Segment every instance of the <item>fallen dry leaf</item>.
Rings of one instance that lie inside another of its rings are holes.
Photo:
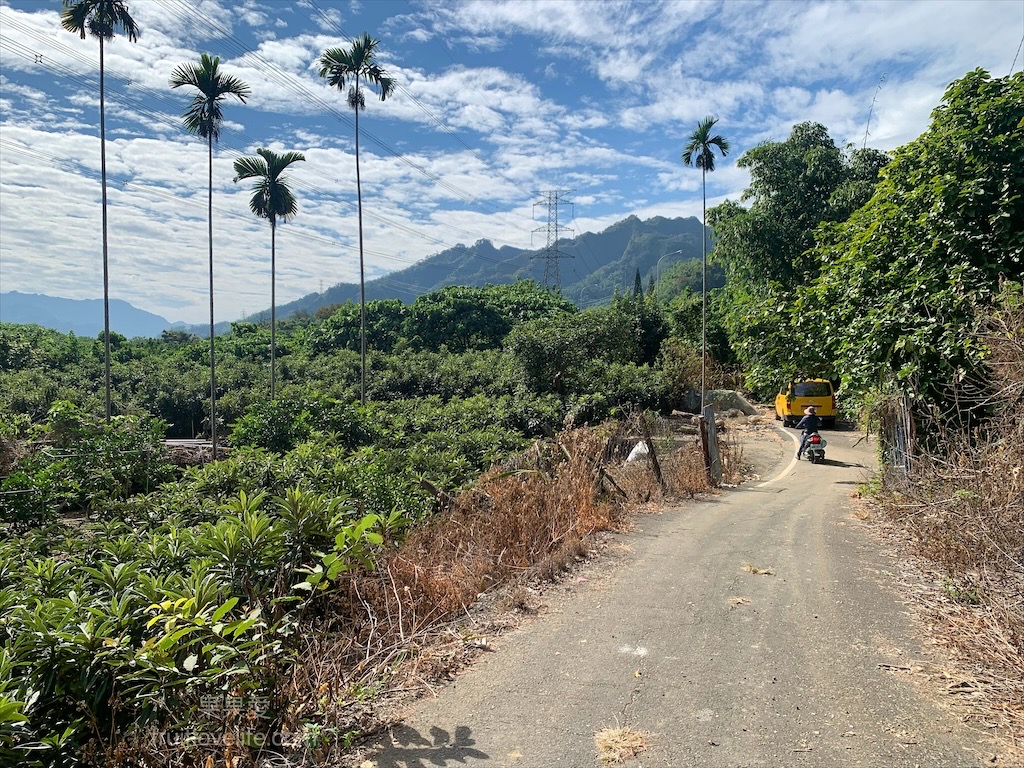
[[[774,569],[770,566],[764,568],[760,568],[750,563],[744,563],[742,566],[743,570],[755,575],[774,575]]]

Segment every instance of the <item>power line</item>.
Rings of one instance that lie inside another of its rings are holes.
[[[575,238],[577,242],[581,240],[587,251],[594,260],[594,263],[600,263],[600,260],[591,248],[589,240],[585,237],[586,233],[582,233]],[[586,260],[581,251],[579,255],[583,263],[584,267],[592,274],[598,270]],[[575,225],[574,231],[578,231],[580,228],[575,216],[575,211],[573,206],[572,224]]]
[[[0,47],[43,66],[66,80],[76,83],[85,89],[94,85],[96,80],[59,68],[44,57],[19,42],[0,34]],[[156,111],[124,92],[117,92],[119,98],[110,100],[132,110],[141,116],[148,118],[151,124],[158,123],[177,132],[182,132],[180,119],[168,113]],[[463,251],[485,261],[501,263],[496,260],[474,253],[460,246],[429,235],[394,220],[374,210],[369,210],[366,215],[392,228],[400,230],[436,245]],[[61,53],[78,62],[91,66],[92,60],[75,48],[70,48],[43,37],[30,28],[13,19],[11,25],[23,32],[28,36],[52,46]],[[292,182],[297,189],[320,195],[335,197],[329,190],[301,179],[296,179]],[[171,108],[178,109],[180,104],[161,92],[139,87],[150,98]],[[242,156],[245,151],[222,141],[218,146],[229,156]],[[114,91],[110,86],[119,79],[130,85],[131,81],[108,69],[108,90],[112,96]],[[242,138],[249,145],[262,144],[254,138],[229,128],[224,133]],[[480,239],[483,235],[437,222],[436,226],[453,230]],[[334,183],[339,182],[314,169],[312,174]],[[354,208],[354,202],[345,200],[336,201]],[[379,252],[372,252],[388,258],[393,258]],[[343,247],[352,250],[352,246]]]
[[[489,166],[493,171],[511,186],[518,189],[526,196],[532,196],[532,192],[507,176],[499,169],[490,165],[479,150],[466,142],[460,135],[433,113],[407,88],[402,83],[396,82],[397,89],[411,101],[426,115],[428,119],[454,139],[458,143],[467,150],[473,153],[485,166]],[[313,0],[307,0],[308,5],[317,11],[325,22],[334,28],[344,37],[350,37],[336,20],[328,14]]]
[[[0,138],[0,149],[25,156],[33,160],[45,162],[61,170],[91,178],[98,178],[95,172],[61,158],[28,148],[23,145]],[[109,176],[110,186],[119,186],[123,189],[132,186],[143,192],[174,201],[186,207],[207,211],[207,204],[184,197],[157,186],[142,184],[127,177]],[[353,251],[358,248],[306,230],[294,229],[292,236]],[[214,212],[224,217],[251,222],[251,217],[223,207],[214,205]],[[368,250],[367,252],[378,257],[407,264],[415,264],[417,260],[400,257],[384,252]]]
[[[186,10],[179,15],[184,18],[198,17],[220,33],[224,39],[231,41],[235,47],[252,66],[286,87],[299,92],[306,98],[347,126],[354,129],[354,120],[311,88],[301,79],[283,75],[277,67],[258,53],[250,49],[217,20],[203,13],[201,9],[187,5],[184,0],[158,0],[162,6],[173,12],[173,4]],[[388,144],[379,137],[364,128],[360,133],[387,153],[430,180],[454,196],[469,204],[490,205],[497,212],[497,207],[493,204],[480,201],[471,193],[458,187],[416,163],[406,155]]]
[[[355,126],[350,118],[304,86],[301,82],[282,72],[273,64],[249,49],[239,40],[220,27],[226,37],[234,42],[233,48],[243,59],[248,58],[249,64],[273,81],[292,89],[298,88],[304,96],[316,101],[323,109],[350,126]],[[93,85],[96,81],[61,68],[41,54],[16,41],[0,36],[8,49],[26,59],[42,65],[63,79],[74,81],[84,85]],[[39,34],[36,30],[12,18],[9,24],[27,36],[55,50],[84,66],[92,68],[95,62],[78,47],[70,47]],[[183,131],[179,118],[175,115],[153,111],[146,104],[121,91],[116,100],[140,114],[179,133]],[[473,201],[472,196],[461,192],[453,185],[417,166],[395,150],[389,148],[390,153],[412,166],[436,183],[467,202]],[[181,108],[181,102],[166,93],[136,85],[137,90],[174,112]],[[133,80],[107,67],[108,89],[113,93],[115,82],[131,85]],[[162,0],[164,7],[184,23],[192,18],[170,3],[181,3],[181,0]],[[241,138],[248,147],[265,143],[238,131],[226,127],[222,133]],[[485,239],[483,234],[443,224],[437,225],[477,239]],[[246,150],[222,141],[218,146],[240,156],[244,155]],[[366,213],[390,226],[399,226],[392,220],[372,210]],[[443,240],[420,235],[416,230],[408,230],[412,234],[449,247],[455,247]],[[313,169],[304,173],[311,173],[335,185],[339,181]],[[297,181],[298,186],[328,194],[328,189]],[[199,12],[199,16],[213,25],[218,24],[215,20]],[[343,204],[354,207],[354,202],[341,200]],[[364,130],[362,134],[374,139],[374,135]]]
[[[145,119],[151,125],[158,124],[176,132],[183,131],[177,113],[181,104],[167,93],[142,86],[108,68],[108,87],[113,97],[116,83],[123,88],[111,102],[135,113],[135,119]],[[248,63],[271,80],[303,94],[347,125],[353,124],[350,118],[313,92],[299,79],[284,72],[240,41],[214,19],[179,0],[163,0],[162,5],[171,15],[184,22],[195,21],[196,16],[209,25],[220,29]],[[44,67],[65,80],[80,85],[84,91],[95,85],[96,79],[74,72],[74,68],[60,67],[43,54],[5,36],[0,36],[0,43],[10,51]],[[49,46],[83,67],[92,68],[96,64],[81,47],[65,45],[12,18],[11,25],[28,37]],[[486,262],[500,264],[505,262],[472,251],[458,244],[454,245],[372,211],[368,215],[388,226]],[[489,206],[497,212],[497,206],[479,200],[417,165],[367,131],[368,138],[454,195],[479,206]],[[428,110],[413,94],[403,87],[403,92],[434,122],[486,164],[479,151],[470,146]],[[172,195],[159,187],[147,186],[125,178],[112,180],[123,188],[131,184],[145,191],[199,208],[197,204]],[[301,178],[292,181],[299,190],[335,197],[326,189]],[[351,250],[355,247],[298,229],[297,236]],[[227,126],[223,133],[242,140],[249,146],[263,143]],[[157,111],[138,98],[132,98],[132,92],[145,95],[154,102],[167,108],[168,112]],[[243,150],[222,141],[218,146],[228,156],[244,154]],[[481,234],[435,222],[437,226],[484,239]],[[417,261],[371,251],[382,258],[411,264]],[[64,169],[89,176],[89,172],[80,166],[65,164]],[[37,159],[61,165],[59,158],[36,155]],[[237,219],[248,217],[218,208],[218,212]],[[315,176],[336,184],[340,181],[314,171]],[[24,149],[8,143],[9,148],[31,157]],[[517,186],[513,180],[496,171],[512,186]],[[339,200],[343,204],[354,206],[351,201]],[[308,176],[310,172],[303,168],[303,175]]]

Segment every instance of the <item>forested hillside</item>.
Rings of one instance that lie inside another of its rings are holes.
[[[677,265],[690,264],[687,286],[699,289],[700,280],[693,270],[699,269],[701,224],[694,218],[654,218],[644,221],[632,216],[599,233],[586,232],[559,242],[562,295],[578,306],[585,307],[609,304],[615,294],[631,291],[637,269],[645,283]],[[542,281],[544,274],[543,248],[528,250],[507,246],[497,247],[485,239],[470,245],[461,245],[424,258],[412,266],[366,282],[366,300],[396,299],[410,305],[419,296],[449,286],[501,285],[522,280]],[[93,336],[102,331],[102,305],[100,300],[74,300],[12,292],[0,295],[0,323],[33,324],[82,336]],[[111,329],[127,337],[157,337],[166,329],[208,336],[208,327],[170,321],[116,300],[111,302]],[[331,305],[360,300],[358,284],[339,284],[276,308],[281,318],[296,313],[312,314]],[[269,307],[250,314],[253,320],[262,321],[269,317]],[[216,334],[228,333],[231,325],[225,321],[216,324]],[[714,288],[722,284],[721,276],[717,274]],[[673,294],[683,288],[676,284]]]
[[[639,269],[645,282],[656,273],[658,261],[667,254],[674,254],[662,262],[663,270],[675,263],[701,259],[701,225],[696,218],[654,218],[644,221],[632,216],[599,233],[586,232],[558,242],[558,249],[566,258],[560,259],[561,293],[580,307],[608,304],[616,292],[626,292],[632,288],[635,272]],[[523,250],[507,246],[496,248],[490,241],[482,240],[468,246],[458,246],[429,257],[410,267],[367,282],[366,299],[398,299],[409,304],[420,295],[452,285],[477,286],[509,283],[524,279],[543,282],[544,262],[538,257],[545,249]],[[278,307],[285,316],[296,311],[313,312],[324,306],[359,300],[358,284],[341,284]]]

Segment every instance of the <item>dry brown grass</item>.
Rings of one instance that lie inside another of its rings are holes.
[[[548,454],[540,456],[539,468],[495,468],[481,478],[472,490],[459,496],[449,510],[412,533],[388,563],[387,569],[396,586],[391,593],[407,595],[406,613],[412,616],[450,616],[474,602],[478,595],[509,579],[532,571],[547,575],[557,572],[586,551],[585,539],[594,533],[612,528],[621,514],[621,506],[600,492],[600,480],[594,465],[604,446],[598,435],[588,430],[578,430],[562,435],[557,446],[547,446]]]
[[[890,668],[917,674],[929,682],[928,689],[939,696],[960,719],[991,735],[997,741],[998,765],[1024,765],[1024,679],[1019,672],[1024,666],[1020,648],[1006,630],[1017,618],[1024,603],[1024,579],[1009,591],[1005,582],[997,593],[983,594],[977,582],[960,582],[939,578],[927,560],[910,554],[901,560],[907,598],[914,607],[919,624],[929,634],[931,642],[944,650],[937,661],[914,660]],[[907,533],[897,528],[889,528],[890,542],[900,543]]]
[[[625,467],[610,446],[619,433],[613,428],[577,429],[538,443],[516,459],[483,475],[473,488],[452,499],[440,514],[415,530],[370,572],[354,576],[325,609],[321,631],[304,639],[308,646],[292,680],[294,706],[285,725],[297,728],[304,718],[333,724],[341,732],[370,733],[390,721],[390,708],[403,699],[430,691],[480,651],[490,648],[490,638],[516,623],[518,616],[536,611],[536,602],[528,583],[554,579],[588,556],[595,534],[622,526],[626,510],[637,504],[674,494],[691,496],[709,490],[700,452],[690,439],[680,443],[656,428],[651,436],[660,457],[664,487],[657,482],[648,461]],[[498,592],[503,595],[490,612],[479,612],[473,604]]]
[[[966,421],[961,413],[935,415],[927,425],[935,448],[920,451],[907,482],[895,485],[883,499],[888,516],[911,531],[921,543],[923,553],[942,564],[952,574],[976,572],[994,575],[1009,573],[1024,574],[1024,419],[1019,415],[1024,404],[1024,304],[1009,303],[989,319],[980,340],[989,350],[989,378],[954,394],[953,402],[988,414],[981,425],[967,434],[944,425]]]
[[[694,497],[712,490],[708,480],[698,436],[679,430],[679,425],[670,419],[651,419],[643,414],[635,414],[615,428],[608,438],[603,458],[607,465],[604,471],[618,489],[624,492],[626,501],[642,504],[652,502]],[[654,459],[648,456],[633,462],[623,461],[631,449],[639,442],[645,442],[649,436],[654,450]],[[661,475],[660,482],[654,470],[655,460]]]
[[[981,340],[990,351],[990,378],[958,393],[955,403],[988,413],[982,425],[967,435],[945,425],[965,421],[962,412],[938,415],[927,425],[933,449],[918,449],[908,476],[891,475],[876,500],[880,518],[908,537],[915,552],[935,564],[938,588],[920,591],[918,598],[937,637],[953,654],[961,683],[949,693],[983,692],[984,696],[971,696],[972,702],[987,703],[974,717],[1003,725],[1013,749],[1024,751],[1024,420],[1019,415],[1024,402],[1024,306],[1009,301],[988,320]]]
[[[630,758],[637,756],[649,748],[650,734],[636,731],[628,727],[605,728],[595,733],[595,745],[598,751],[598,757],[601,762],[608,763],[621,763]]]

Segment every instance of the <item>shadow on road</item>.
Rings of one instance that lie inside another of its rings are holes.
[[[489,755],[475,748],[475,741],[469,726],[457,726],[453,737],[450,732],[436,726],[431,726],[429,739],[412,727],[401,725],[392,729],[391,733],[393,746],[386,748],[373,758],[373,764],[378,768],[426,768],[430,766],[450,766],[467,764],[467,760],[488,760]]]

